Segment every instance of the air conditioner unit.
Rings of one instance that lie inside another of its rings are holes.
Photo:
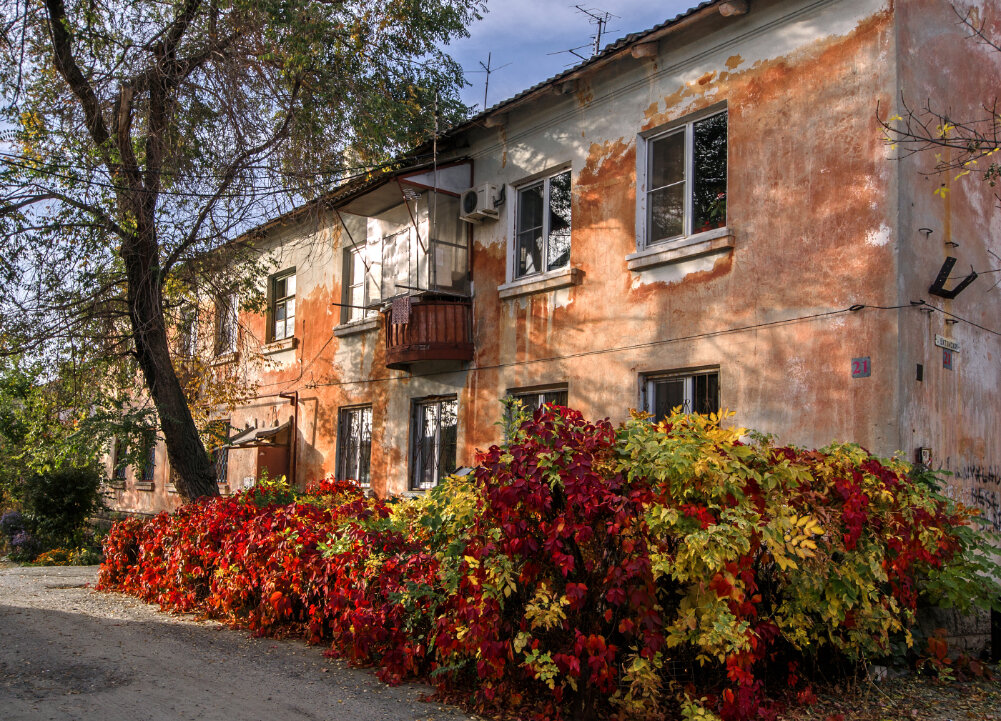
[[[503,203],[503,196],[498,196],[497,187],[489,182],[466,190],[460,196],[460,219],[469,223],[477,224],[486,219],[495,220],[499,218],[499,212],[497,206]]]

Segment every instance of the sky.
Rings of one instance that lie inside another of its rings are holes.
[[[470,37],[454,42],[446,49],[463,67],[471,86],[466,88],[462,96],[467,105],[483,108],[485,74],[479,63],[486,64],[490,52],[491,67],[498,69],[490,75],[487,108],[582,61],[565,50],[574,48],[586,58],[590,55],[596,28],[589,17],[576,8],[577,4],[596,15],[610,14],[601,42],[603,47],[628,34],[647,29],[674,17],[702,0],[598,0],[593,4],[568,0],[487,0],[487,14],[469,27]]]

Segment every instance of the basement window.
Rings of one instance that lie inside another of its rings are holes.
[[[411,470],[411,490],[425,490],[434,487],[443,479],[455,471],[457,448],[457,399],[453,397],[424,399],[414,402],[411,426],[412,449]]]
[[[638,172],[645,181],[645,192],[637,193],[639,235],[645,247],[661,244],[724,228],[727,220],[727,112],[723,111],[695,116],[642,137]]]
[[[568,392],[566,384],[544,388],[528,390],[512,390],[508,392],[508,396],[521,401],[523,409],[531,416],[537,410],[544,405],[551,405],[566,406],[568,401]]]
[[[654,420],[659,421],[671,415],[673,409],[680,407],[682,412],[707,414],[719,412],[720,408],[719,370],[687,373],[683,372],[669,372],[644,375],[642,381],[644,409],[654,416]]]

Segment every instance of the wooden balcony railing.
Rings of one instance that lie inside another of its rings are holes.
[[[405,369],[416,363],[428,361],[469,361],[473,359],[473,345],[471,331],[471,302],[467,300],[460,301],[423,299],[415,299],[411,301],[409,321],[405,323],[393,323],[393,313],[391,308],[383,312],[386,337],[386,367],[394,369]]]

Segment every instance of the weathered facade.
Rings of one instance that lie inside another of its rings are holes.
[[[880,454],[930,452],[930,464],[953,471],[954,490],[999,526],[1001,338],[996,334],[1001,298],[988,274],[950,301],[928,293],[946,257],[958,257],[957,269],[994,269],[992,237],[1001,220],[994,194],[975,174],[958,180],[929,173],[936,160],[889,146],[880,122],[894,116],[902,98],[918,106],[931,97],[957,115],[975,115],[1001,81],[1001,55],[966,38],[946,0],[756,0],[707,3],[657,28],[620,41],[586,63],[491,109],[449,132],[411,166],[336,190],[326,201],[270,223],[256,242],[274,272],[260,279],[269,313],[240,312],[236,353],[221,352],[219,370],[254,378],[257,398],[225,418],[233,429],[223,487],[233,491],[267,471],[294,475],[298,484],[330,474],[367,477],[378,494],[416,492],[500,438],[501,398],[514,394],[529,402],[564,401],[590,417],[626,418],[630,408],[728,408],[734,422],[807,447],[851,439]],[[128,472],[116,492],[120,507],[146,512],[177,505],[161,452],[149,483],[138,485]],[[976,11],[997,28],[1001,15],[992,3],[962,1],[956,7]]]

